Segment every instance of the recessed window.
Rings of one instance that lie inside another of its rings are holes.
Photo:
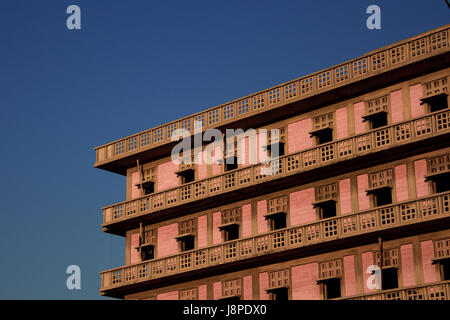
[[[310,133],[311,136],[315,137],[316,144],[318,145],[330,142],[333,140],[334,113],[330,113],[328,114],[319,116],[313,118],[313,129]]]
[[[144,195],[146,195],[154,193],[154,183],[152,182],[147,182],[149,183],[144,183],[142,186]]]
[[[341,279],[339,278],[331,278],[333,279],[328,279],[323,281],[323,283],[324,295],[325,299],[333,299],[341,297]]]
[[[193,236],[189,237],[187,237],[183,239],[180,240],[180,251],[182,252],[191,250],[195,249],[195,240]]]
[[[222,296],[221,300],[234,301],[239,301],[242,291],[242,283],[241,279],[238,279],[234,280],[222,282]]]
[[[219,228],[222,232],[224,241],[230,241],[235,240],[239,238],[239,227],[241,212],[241,207],[230,209],[222,211],[221,218],[221,224]]]
[[[269,130],[267,135],[268,141],[266,148],[269,152],[270,157],[273,158],[284,156],[285,152],[285,147],[286,137],[285,128],[281,127],[283,128]]]
[[[447,96],[442,95],[429,100],[428,103],[429,108],[430,112],[434,112],[442,110],[448,108],[448,101]]]
[[[315,200],[317,201],[313,202],[313,206],[318,209],[318,213],[319,219],[325,219],[337,216],[336,204],[337,194],[337,183],[326,185],[315,188]]]
[[[156,168],[148,168],[144,169],[143,167],[138,165],[138,170],[140,173],[140,183],[136,184],[138,188],[142,188],[142,193],[145,195],[151,194],[155,192],[154,183],[155,185],[156,177]]]
[[[428,159],[428,163],[427,167],[428,171],[427,175],[425,177],[425,181],[432,181],[433,191],[436,193],[450,191],[450,154],[447,154],[436,157]]]
[[[437,193],[443,192],[450,191],[450,181],[448,177],[443,177],[441,178],[436,178],[434,183],[436,192]]]
[[[320,213],[320,217],[321,219],[325,219],[333,217],[336,217],[336,202],[332,201],[331,201],[321,205],[319,208]]]
[[[398,272],[397,268],[384,268],[386,269],[382,269],[382,290],[386,290],[398,288]]]
[[[176,238],[179,244],[179,248],[181,252],[187,251],[195,249],[196,226],[196,219],[191,219],[193,220],[184,221],[179,223],[178,226],[179,230],[179,234]]]
[[[288,300],[288,288],[279,288],[271,291],[271,300]]]
[[[374,197],[374,201],[376,206],[381,206],[389,204],[392,204],[392,192],[391,188],[386,188],[378,190],[377,191],[373,193]]]
[[[270,218],[270,229],[272,230],[276,230],[286,228],[286,215],[282,214],[278,214]]]
[[[375,207],[390,204],[392,203],[392,194],[393,170],[389,170],[381,171],[382,172],[373,173],[369,175],[369,187],[370,188],[366,189],[367,194],[371,195],[372,202]]]
[[[141,222],[140,226],[139,247],[139,249],[142,261],[151,260],[149,259],[154,259],[155,255],[156,234],[156,230],[152,229],[151,229],[147,226],[144,227]]]
[[[440,262],[438,263],[440,264],[441,280],[444,281],[450,280],[450,258],[443,260]]]
[[[380,113],[370,119],[370,123],[371,129],[374,129],[385,126],[388,124],[387,115],[386,113]]]
[[[224,170],[225,172],[233,170],[238,169],[238,164],[237,157],[229,157],[224,160]]]
[[[142,260],[144,261],[152,259],[154,259],[154,247],[151,245],[147,246],[141,247],[142,253]]]
[[[434,112],[448,108],[448,90],[447,77],[439,79],[433,80],[423,84],[423,96],[421,99],[422,103],[426,103],[430,112]]]
[[[285,144],[280,142],[272,144],[271,144],[266,147],[270,154],[269,154],[271,158],[274,158],[284,156],[285,152]],[[279,151],[276,151],[277,150]]]
[[[191,160],[187,158],[183,159],[179,166],[178,172],[177,170],[176,173],[180,178],[181,185],[182,184],[184,184],[192,182],[195,180],[195,170]]]
[[[223,297],[220,299],[221,301],[230,302],[236,302],[241,300],[240,297],[241,296],[233,296],[231,297]]]
[[[390,107],[390,99],[388,94],[384,96],[380,97],[370,100],[365,103],[365,114],[361,117],[363,117],[364,121],[368,121],[370,125],[370,129],[374,129],[388,125],[388,114]]]
[[[320,133],[316,135],[318,145],[330,142],[333,140],[333,134],[332,130],[325,130]]]
[[[239,238],[239,225],[230,225],[230,226],[226,228],[225,227],[223,231],[224,233],[224,241],[230,241],[235,240]]]
[[[184,184],[192,182],[195,180],[195,171],[193,170],[189,170],[181,176],[182,182],[182,184]]]
[[[288,300],[289,298],[290,274],[290,270],[281,270],[279,271],[269,272],[269,288],[266,290],[271,300]]]
[[[277,197],[278,198],[269,199],[267,202],[267,213],[265,217],[268,221],[270,231],[286,228],[287,227],[287,223],[288,203],[287,196]]]

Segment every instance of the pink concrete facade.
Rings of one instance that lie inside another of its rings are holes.
[[[292,153],[313,147],[313,141],[308,133],[312,130],[312,118],[307,119],[302,120],[292,123],[288,124],[287,132],[288,134],[288,143],[287,145],[288,153]]]
[[[404,120],[404,114],[403,116],[404,111],[403,106],[403,101],[402,90],[398,90],[391,92],[390,97],[391,115],[392,123],[396,123],[400,122]]]
[[[178,165],[172,161],[170,161],[165,163],[158,165],[157,170],[157,191],[160,191],[168,189],[173,188],[179,185],[179,179],[175,172],[178,170]]]
[[[261,200],[263,201],[258,201],[257,206],[257,229],[258,233],[264,233],[268,231],[268,226],[267,221],[264,216],[267,212],[267,200]]]
[[[291,271],[292,281],[292,300],[320,300],[320,287],[317,283],[318,275],[319,277],[318,263],[311,263],[309,264],[301,265],[292,267]]]
[[[131,173],[131,199],[134,199],[140,196],[140,190],[137,185],[140,181],[140,174],[138,171]]]
[[[157,300],[178,300],[178,291],[173,291],[169,292],[160,294],[157,295]]]
[[[244,276],[243,281],[242,279],[243,285],[243,300],[253,300],[252,277],[251,275],[247,275],[249,276]]]
[[[348,136],[348,122],[347,111],[347,107],[343,107],[336,110],[336,123],[338,124],[336,127],[336,139],[340,139],[344,138]]]
[[[158,257],[162,257],[178,253],[178,244],[175,238],[178,234],[178,223],[174,223],[169,225],[163,226],[158,228],[157,233],[158,231],[158,236],[157,247]]]
[[[437,278],[436,272],[435,265],[432,264],[432,260],[434,257],[434,251],[433,242],[432,240],[428,240],[426,241],[422,241],[421,244],[422,263],[423,269],[424,283],[432,283],[438,281]]]
[[[411,117],[417,117],[421,116],[425,114],[424,106],[422,105],[421,104],[420,98],[421,98],[423,94],[422,91],[422,85],[420,84],[415,84],[417,85],[410,86],[409,90],[410,92],[410,97],[411,113]]]
[[[422,160],[415,161],[414,164],[415,175],[416,193],[417,197],[421,197],[429,195],[427,182],[425,182],[425,176],[427,173],[427,164],[425,159],[420,159]]]
[[[369,266],[374,265],[374,261],[373,252],[365,252],[361,254],[362,264],[362,271],[364,275],[364,280],[363,285],[364,291],[365,293],[369,292],[373,292],[377,290],[375,289],[369,289],[367,286],[367,282],[368,278],[372,275],[367,273],[367,270]]]
[[[222,168],[222,164],[220,164],[215,161],[214,162],[211,166],[212,166],[212,174],[213,176],[221,174],[223,170]],[[216,154],[220,154],[221,150],[221,148],[220,147],[216,147],[212,152],[212,157],[215,157]]]
[[[205,285],[200,285],[198,288],[198,300],[207,300],[207,286]]]
[[[406,244],[408,245],[403,245],[400,247],[401,259],[401,264],[403,284],[404,287],[416,285],[414,265],[413,249],[413,245],[411,244]]]
[[[409,199],[408,187],[407,170],[406,165],[404,164],[402,165],[396,166],[394,170],[395,181],[395,185],[396,197],[397,201],[404,201]]]
[[[206,161],[204,157],[204,151],[200,151],[197,155],[197,179],[199,179],[199,180],[207,178],[207,166],[208,168]]]
[[[132,264],[140,262],[141,260],[139,253],[139,252],[136,248],[138,245],[139,247],[139,233],[136,233],[131,235],[130,248],[130,263]]]
[[[343,260],[344,268],[345,293],[346,296],[350,296],[358,294],[357,293],[356,283],[355,266],[354,255],[348,255],[350,256],[345,256]]]
[[[213,283],[213,298],[214,300],[218,300],[218,299],[222,298],[222,283],[219,281]]]
[[[220,232],[219,227],[221,224],[221,212],[216,212],[214,213],[213,214],[213,244],[218,244],[222,242],[222,238],[221,231]]]
[[[365,175],[361,175],[357,176],[358,199],[358,209],[360,210],[364,210],[369,208],[370,207],[370,203],[369,198],[366,193],[366,189],[368,188],[368,174],[363,174]]]
[[[207,246],[207,216],[205,215],[198,217],[198,224],[197,222],[198,228],[198,248],[202,248]]]
[[[292,226],[312,222],[316,220],[316,212],[312,205],[315,200],[315,193],[314,188],[309,188],[307,189],[291,193],[290,193],[289,197],[290,209],[290,218]]]
[[[268,274],[267,272],[263,272],[259,274],[259,279],[260,295],[259,299],[262,300],[269,300],[269,295],[266,291],[266,290],[268,287]]]
[[[364,102],[359,102],[354,104],[353,109],[354,107],[354,123],[355,133],[357,134],[362,133],[366,131],[366,126],[363,120],[362,116],[364,115],[365,111],[365,106]]]
[[[352,212],[351,193],[351,185],[350,178],[348,178],[339,181],[339,187],[340,207],[340,211],[341,215],[343,215],[348,214]]]
[[[242,236],[244,237],[248,237],[252,235],[252,227],[251,208],[251,204],[246,204],[242,206]]]

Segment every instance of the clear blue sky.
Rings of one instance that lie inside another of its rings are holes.
[[[92,168],[95,158],[94,147],[256,91],[278,84],[361,55],[368,51],[449,23],[449,11],[443,0],[403,1],[233,1],[141,1],[43,0],[37,1],[3,0],[0,5],[0,161],[1,168],[0,199],[1,226],[0,239],[0,299],[98,299],[99,271],[124,265],[124,238],[101,233],[101,206],[125,200],[125,177]],[[66,27],[66,7],[71,4],[80,5],[82,13],[82,31],[69,31]],[[66,267],[72,264],[80,265],[82,272],[82,290],[66,290]],[[381,7],[382,30],[366,29],[366,7],[374,3]]]

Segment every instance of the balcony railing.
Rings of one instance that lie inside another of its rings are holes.
[[[450,300],[450,281],[442,281],[439,282],[423,285],[412,286],[400,289],[384,290],[380,292],[370,293],[349,297],[345,297],[341,299],[350,300]]]
[[[269,254],[281,251],[308,246],[319,243],[368,233],[446,217],[450,217],[450,192],[439,194],[375,208],[346,215],[288,228],[236,240],[205,248],[192,250],[174,255],[101,272],[101,287],[102,291],[131,284],[168,276],[222,264]]]
[[[169,143],[172,135],[176,129],[184,129],[191,133],[221,126],[289,103],[309,97],[313,95],[369,77],[387,70],[405,65],[449,50],[448,25],[430,32],[425,35],[415,37],[369,53],[359,58],[351,60],[336,66],[280,85],[257,93],[207,110],[131,136],[106,144],[96,148],[96,165],[108,162],[150,149],[163,144]]]
[[[178,187],[109,206],[103,208],[103,226],[112,224],[139,216],[148,214],[226,192],[242,189],[258,183],[272,180],[310,170],[323,166],[397,146],[408,142],[422,140],[437,134],[441,134],[450,131],[450,110],[448,110],[433,113],[428,115],[373,130],[362,134],[328,143],[306,150],[281,157],[271,163],[270,174],[266,174],[268,169],[267,165],[259,164],[231,171],[209,178],[182,185]]]

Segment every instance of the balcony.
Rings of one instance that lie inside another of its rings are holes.
[[[347,215],[283,229],[223,243],[219,245],[189,251],[166,257],[101,272],[101,293],[120,297],[119,291],[128,286],[174,275],[199,270],[204,274],[204,269],[234,262],[240,262],[248,259],[268,256],[281,251],[286,258],[286,251],[310,247],[319,244],[323,244],[329,247],[329,242],[341,239],[348,239],[360,236],[366,237],[381,231],[385,234],[388,229],[394,232],[394,236],[399,236],[398,230],[402,227],[412,230],[410,226],[419,223],[423,225],[434,222],[440,227],[450,218],[450,192],[438,194],[362,211]]]
[[[385,72],[419,62],[449,51],[448,25],[422,35],[370,52],[359,58],[351,60],[336,66],[230,102],[178,120],[95,148],[96,152],[96,167],[124,174],[124,167],[135,164],[136,160],[127,157],[171,143],[171,137],[176,129],[183,129],[192,134],[213,128],[221,128],[240,121],[262,114],[278,107],[277,114],[282,114],[280,107],[285,106],[291,107],[292,103],[373,77]],[[402,71],[400,77],[404,77],[407,72],[420,72],[418,67],[413,68],[409,67]],[[436,59],[436,65],[446,66],[446,59]],[[432,64],[428,61],[423,68],[433,68]],[[367,90],[371,84],[366,83],[360,90]],[[165,148],[164,153],[170,152],[170,148]],[[357,87],[353,86],[352,93],[356,92]],[[394,81],[392,74],[387,80]],[[125,160],[121,163],[117,163],[120,159]]]
[[[398,289],[380,291],[376,292],[339,299],[340,300],[346,299],[347,300],[450,300],[450,281],[442,281],[434,283],[423,285],[412,286],[404,288]]]
[[[244,188],[247,192],[253,186],[263,191],[261,183],[294,176],[304,172],[309,174],[312,170],[333,164],[346,163],[351,159],[357,159],[361,164],[363,156],[374,155],[381,151],[391,152],[393,148],[404,146],[438,136],[443,137],[450,132],[450,110],[445,110],[392,125],[383,127],[361,134],[328,143],[306,150],[284,156],[272,161],[270,165],[259,164],[231,171],[209,178],[182,185],[178,187],[109,206],[103,208],[103,226],[106,231],[119,234],[123,233],[123,227],[119,228],[120,224],[131,220],[150,216],[160,211],[186,204],[193,210],[193,203],[200,200],[211,201],[213,205],[217,205],[217,198],[238,190],[242,195]],[[443,143],[448,146],[448,136]],[[266,174],[268,170],[270,174]]]

